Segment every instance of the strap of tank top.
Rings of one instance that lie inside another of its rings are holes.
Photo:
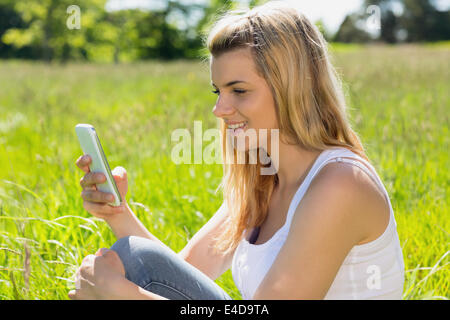
[[[285,223],[284,227],[290,226],[291,220],[302,197],[301,194],[300,189],[304,189],[303,195],[304,194],[314,178],[321,169],[327,164],[333,161],[338,162],[343,162],[341,161],[350,162],[358,166],[371,177],[371,178],[382,190],[391,210],[392,210],[388,195],[386,190],[376,174],[374,173],[376,172],[372,165],[364,159],[347,149],[343,148],[334,148],[327,150],[319,156],[323,159],[318,159],[318,160],[311,169],[301,186],[294,196],[286,218],[289,223]]]
[[[346,149],[342,151],[349,155],[335,157],[328,159],[330,160],[335,159],[336,162],[342,162],[342,161],[354,164],[363,170],[375,183],[381,190],[388,204],[391,216],[395,226],[397,225],[388,193],[382,182],[377,174],[375,169],[369,162],[358,155]],[[329,162],[330,161],[326,161],[322,167]]]
[[[375,169],[369,162],[358,155],[354,153],[349,150],[342,150],[346,155],[335,157],[330,158],[324,165],[333,159],[337,162],[349,162],[357,166],[363,170],[382,191],[387,201],[389,202],[388,194],[383,184],[380,179],[376,173]]]

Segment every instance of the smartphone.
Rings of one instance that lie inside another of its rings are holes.
[[[92,161],[89,167],[91,172],[102,172],[106,177],[106,182],[100,184],[96,184],[98,190],[108,193],[112,193],[115,199],[114,202],[107,203],[112,206],[118,206],[121,204],[122,200],[105,155],[99,139],[95,129],[91,124],[78,124],[74,127],[83,152],[91,157]]]

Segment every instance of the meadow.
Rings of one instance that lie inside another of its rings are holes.
[[[129,185],[127,201],[134,212],[151,232],[178,253],[187,242],[215,212],[222,202],[222,194],[215,192],[222,178],[222,166],[218,164],[174,164],[170,157],[172,148],[171,133],[178,128],[186,128],[193,133],[194,120],[202,121],[203,130],[217,127],[217,121],[212,112],[216,97],[212,92],[208,64],[192,61],[159,62],[153,61],[116,65],[79,63],[57,64],[11,60],[0,63],[0,299],[68,299],[67,293],[73,285],[72,276],[84,257],[102,247],[110,247],[116,240],[106,223],[83,210],[79,181],[83,174],[74,163],[82,153],[74,129],[76,123],[90,123],[96,127],[111,168],[122,166],[127,169]],[[344,81],[350,121],[366,149],[366,153],[379,174],[389,194],[394,211],[406,269],[403,299],[450,299],[449,249],[450,213],[449,195],[449,119],[450,47],[444,44],[435,46],[415,45],[391,46],[331,46],[332,60]],[[242,299],[228,270],[216,282],[235,299]]]

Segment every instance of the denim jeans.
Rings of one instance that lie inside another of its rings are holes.
[[[210,278],[169,249],[164,247],[153,241],[145,238],[133,236],[129,236],[120,239],[114,243],[111,249],[117,252],[124,265],[126,278],[144,289],[169,299],[182,300],[231,300],[228,294]]]

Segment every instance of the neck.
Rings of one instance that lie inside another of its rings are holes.
[[[280,141],[279,146],[279,153],[278,160],[276,156],[271,158],[276,169],[277,167],[278,183],[277,188],[280,190],[287,190],[293,188],[298,188],[308,173],[318,156],[320,155],[321,151],[309,151],[300,147],[297,145],[289,145]]]

